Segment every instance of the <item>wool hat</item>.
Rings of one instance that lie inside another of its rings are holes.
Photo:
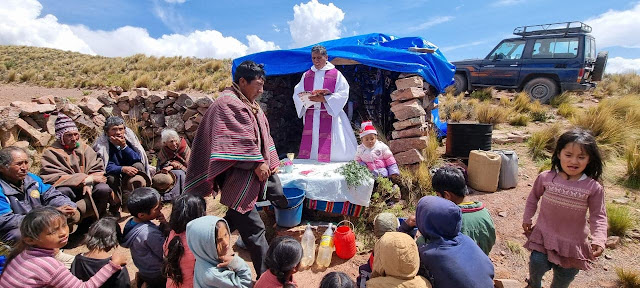
[[[392,213],[384,212],[386,213],[381,213],[376,216],[373,222],[374,226],[374,235],[378,238],[382,237],[386,232],[395,232],[400,225],[398,218]]]
[[[58,140],[62,139],[63,135],[68,132],[73,131],[78,131],[78,129],[76,125],[72,119],[66,115],[62,113],[58,113],[55,123],[55,135]]]
[[[371,121],[365,121],[361,123],[360,139],[361,138],[370,134],[376,134],[377,136],[377,132]]]

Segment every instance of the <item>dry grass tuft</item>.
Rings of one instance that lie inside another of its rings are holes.
[[[493,95],[495,94],[495,89],[492,87],[482,89],[473,91],[470,95],[471,98],[480,100],[481,101],[487,101],[493,99]]]
[[[400,168],[399,186],[400,186],[402,197],[407,200],[409,206],[415,206],[420,198],[424,196],[433,194],[431,183],[431,176],[429,170],[430,169],[425,162],[423,162],[414,167],[405,166]]]
[[[458,122],[466,120],[471,120],[475,118],[474,111],[475,113],[473,103],[478,100],[472,99],[474,102],[466,100],[462,92],[459,96],[454,96],[451,94],[447,94],[441,99],[439,106],[440,116],[442,120],[446,120],[454,122]]]
[[[547,158],[550,158],[552,153],[555,148],[555,145],[562,131],[560,124],[556,124],[547,127],[537,132],[533,133],[527,143],[529,151],[532,156],[533,160],[543,160]]]
[[[606,207],[607,212],[608,228],[608,235],[613,235],[623,237],[625,236],[628,230],[632,228],[633,224],[633,217],[629,210],[626,206],[617,205],[613,204],[607,204]]]
[[[515,111],[522,113],[530,112],[529,111],[529,107],[531,103],[531,100],[529,96],[526,92],[521,92],[516,95],[516,96],[512,102],[513,107]]]
[[[532,120],[534,121],[545,122],[548,118],[548,108],[542,104],[538,101],[534,101],[536,102],[532,102],[529,106],[529,116],[530,114]]]
[[[621,288],[640,288],[640,273],[637,271],[631,270],[627,270],[621,267],[617,267],[615,270],[618,278],[618,284],[619,284]]]
[[[625,154],[625,158],[627,165],[627,185],[631,187],[636,188],[640,187],[640,144],[631,142],[629,142],[626,149]]]
[[[556,96],[551,99],[550,104],[552,107],[557,108],[562,104],[568,103],[570,104],[575,102],[575,98],[576,98],[575,94],[571,92],[565,92],[561,94]]]
[[[495,125],[506,122],[507,119],[510,112],[509,109],[501,106],[494,106],[487,102],[483,102],[475,106],[475,112],[477,119],[480,123],[487,123]]]
[[[557,114],[563,117],[568,119],[576,115],[577,111],[576,107],[573,104],[569,103],[563,103],[558,106]]]
[[[423,161],[427,167],[432,167],[436,165],[440,160],[440,156],[437,150],[440,146],[440,142],[437,137],[437,133],[434,131],[429,131],[428,137],[427,148],[423,149],[422,154],[425,160]]]
[[[594,107],[572,118],[571,121],[575,126],[590,130],[596,139],[597,143],[605,158],[622,155],[624,151],[624,145],[629,136],[628,129],[629,125],[623,122],[623,120],[615,116],[615,109],[609,105],[603,105],[605,101],[599,105]]]
[[[509,119],[509,124],[513,126],[527,126],[528,124],[531,119],[530,118],[527,114],[519,113],[515,113],[517,114],[513,114]]]

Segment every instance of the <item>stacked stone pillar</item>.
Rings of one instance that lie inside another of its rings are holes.
[[[429,108],[424,107],[431,107],[428,95],[429,90],[427,83],[423,81],[422,77],[413,75],[408,75],[395,81],[397,89],[391,93],[391,110],[397,120],[393,125],[392,140],[389,141],[389,146],[394,155],[396,160],[399,165],[407,165],[414,164],[425,161],[421,151],[427,147],[429,129],[431,120]]]

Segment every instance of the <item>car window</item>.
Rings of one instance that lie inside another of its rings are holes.
[[[532,58],[573,58],[577,57],[578,53],[578,49],[579,43],[578,38],[557,38],[553,39],[537,39],[534,44],[534,50],[532,54]]]
[[[525,44],[525,41],[519,41],[513,41],[505,42],[501,43],[499,47],[489,56],[489,59],[521,59]]]

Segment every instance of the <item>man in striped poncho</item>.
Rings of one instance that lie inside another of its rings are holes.
[[[263,91],[265,76],[262,66],[250,61],[245,61],[236,68],[233,86],[224,90],[206,112],[193,141],[192,150],[186,177],[185,193],[204,195],[221,193],[220,203],[229,207],[225,218],[229,225],[231,232],[238,230],[250,253],[253,264],[258,276],[266,270],[264,260],[268,246],[265,236],[265,226],[254,206],[259,195],[266,192],[266,181],[270,175],[277,172],[279,161],[266,116],[256,101]]]

